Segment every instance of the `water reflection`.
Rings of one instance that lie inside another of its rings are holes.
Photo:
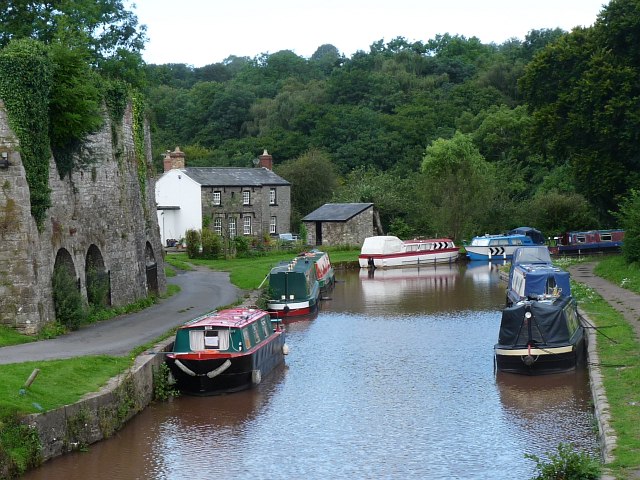
[[[597,448],[593,441],[591,429],[590,393],[588,383],[588,371],[582,368],[572,372],[541,376],[529,376],[500,372],[496,372],[496,384],[498,388],[506,422],[513,425],[513,434],[523,447],[527,445],[542,449],[555,449],[555,444],[549,445],[548,439],[552,437],[557,439],[557,443],[573,443],[583,449],[596,453]]]

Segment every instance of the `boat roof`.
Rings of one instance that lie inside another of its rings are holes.
[[[270,275],[286,272],[296,272],[301,273],[306,271],[313,267],[318,258],[320,258],[327,253],[315,250],[310,252],[304,252],[298,255],[290,261],[282,261],[276,266],[271,269]]]
[[[431,238],[425,239],[418,238],[414,239],[406,240],[403,242],[407,244],[418,243],[425,243],[444,242],[452,242],[452,239],[448,238]]]
[[[255,308],[235,308],[209,312],[188,322],[179,328],[183,329],[196,328],[200,327],[211,326],[230,328],[241,328],[252,323],[258,319],[265,315],[270,315],[266,311]]]
[[[530,246],[523,246],[514,250],[512,261],[512,265],[533,264],[539,264],[552,265],[552,262],[549,251],[547,246],[532,245]]]

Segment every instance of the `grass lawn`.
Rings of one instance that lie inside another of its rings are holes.
[[[610,407],[611,425],[617,437],[616,447],[613,453],[615,457],[614,463],[606,466],[618,480],[633,478],[630,472],[640,469],[640,388],[640,343],[632,328],[625,320],[623,316],[612,307],[596,292],[581,284],[573,282],[572,289],[581,309],[586,312],[590,319],[602,334],[597,336],[597,346],[605,390]],[[600,261],[595,271],[598,275],[640,294],[640,270],[635,266],[625,265],[621,256],[598,257],[586,259]]]
[[[239,288],[246,290],[258,289],[265,280],[272,268],[282,261],[292,260],[298,252],[292,249],[291,251],[277,251],[261,256],[223,260],[189,259],[186,253],[174,253],[167,256],[165,261],[176,268],[191,264],[205,266],[218,271],[225,271],[230,272],[230,281]],[[343,263],[358,262],[359,249],[341,249],[323,248],[329,255],[333,266]]]

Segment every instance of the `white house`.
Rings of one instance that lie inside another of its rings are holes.
[[[260,237],[266,234],[273,236],[290,231],[290,183],[280,177],[271,170],[272,158],[266,150],[258,159],[254,168],[217,167],[186,167],[183,153],[177,148],[165,155],[164,164],[165,173],[156,181],[156,197],[158,221],[163,244],[167,246],[167,240],[182,240],[189,229],[201,230],[205,225],[221,236],[231,238],[237,235]]]

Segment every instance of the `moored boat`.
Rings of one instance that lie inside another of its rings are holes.
[[[282,363],[287,350],[284,331],[278,323],[274,326],[268,312],[253,308],[234,308],[206,314],[188,322],[179,328],[176,333],[172,351],[166,355],[166,362],[176,382],[176,387],[186,393],[198,395],[210,395],[237,391],[245,389],[257,384],[275,368]]]
[[[616,252],[620,250],[623,244],[624,238],[624,230],[616,229],[611,230],[600,230],[578,231],[567,232],[555,238],[556,244],[550,248],[551,253],[562,255],[586,254],[597,253]]]
[[[489,234],[474,237],[470,243],[464,245],[467,257],[471,260],[506,260],[511,258],[515,249],[523,246],[534,245],[538,244],[531,235],[520,233],[508,233],[506,234]]]
[[[503,310],[498,341],[494,348],[496,367],[499,371],[530,375],[558,373],[575,369],[584,359],[586,339],[584,329],[580,321],[575,300],[571,297],[560,296],[537,301],[525,300]]]
[[[401,240],[395,236],[375,236],[365,238],[359,257],[359,264],[361,268],[386,268],[429,265],[440,263],[451,263],[457,261],[459,254],[459,249],[450,238]]]
[[[494,349],[497,370],[514,373],[535,374],[556,373],[574,369],[584,357],[586,337],[578,314],[576,301],[571,295],[569,274],[553,265],[547,247],[543,246],[518,247],[514,252],[510,270],[506,302],[507,308],[503,309],[498,341]]]
[[[297,255],[291,262],[282,262],[271,270],[269,276],[269,298],[267,302],[267,309],[273,317],[278,318],[312,314],[317,309],[321,293],[325,292],[333,286],[335,281],[334,271],[327,253],[315,250]]]

